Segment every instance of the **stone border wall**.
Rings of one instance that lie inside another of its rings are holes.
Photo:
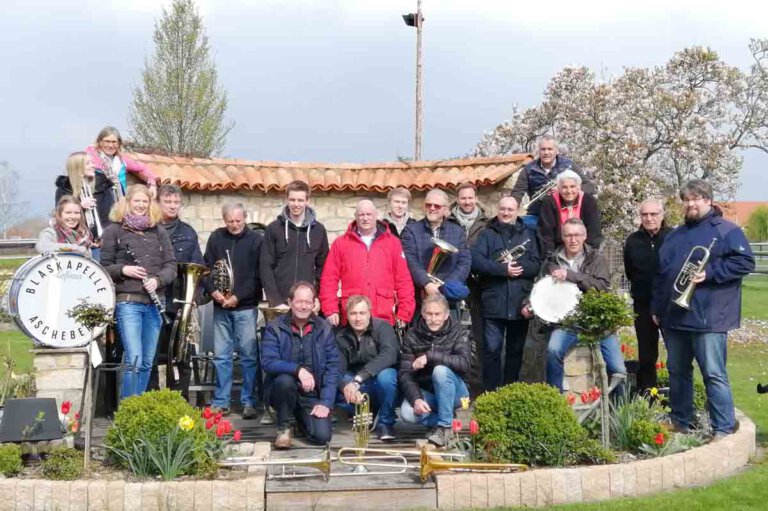
[[[627,497],[643,496],[684,487],[707,485],[717,480],[733,474],[746,465],[756,449],[754,423],[737,410],[737,418],[740,422],[739,431],[725,438],[682,453],[624,464],[553,469],[540,469],[516,473],[443,473],[436,475],[439,509],[483,508],[516,506],[539,507],[552,505],[599,501]]]

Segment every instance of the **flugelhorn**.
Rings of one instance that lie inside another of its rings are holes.
[[[432,254],[426,269],[427,275],[432,282],[441,286],[445,283],[435,275],[445,260],[448,255],[458,253],[458,249],[445,241],[436,237],[432,237],[431,240],[434,246]]]
[[[229,250],[226,250],[226,259],[220,259],[215,262],[211,272],[214,288],[226,296],[231,295],[234,284],[234,277],[230,254]]]
[[[202,278],[210,273],[209,269],[202,264],[190,263],[177,263],[178,274],[182,282],[182,299],[173,299],[174,303],[182,305],[177,313],[168,345],[168,374],[173,374],[173,363],[182,363],[188,359],[190,338],[190,328],[196,304],[194,303],[195,293]]]
[[[511,472],[524,471],[528,470],[528,466],[523,464],[501,463],[469,462],[451,462],[447,461],[433,460],[425,447],[422,447],[420,458],[420,476],[422,483],[426,482],[430,475],[436,472],[443,471],[484,472]]]
[[[550,194],[552,190],[556,189],[557,183],[556,179],[553,179],[541,187],[530,199],[528,203],[527,207]]]
[[[496,261],[500,263],[511,264],[517,261],[521,257],[525,254],[526,250],[526,245],[530,242],[529,238],[522,243],[510,249],[503,250],[498,257]]]
[[[98,213],[97,206],[90,208],[83,208],[86,222],[89,229],[95,229],[97,239],[101,239],[103,232],[103,228]],[[89,184],[83,181],[81,193],[81,198],[89,199],[93,199],[93,194]]]
[[[713,238],[709,247],[699,246],[694,246],[689,253],[673,284],[673,290],[680,295],[672,302],[685,309],[690,309],[690,301],[697,285],[693,280],[696,274],[700,273],[704,268],[710,257],[712,249],[718,238]],[[696,252],[701,252],[701,257],[695,261]]]

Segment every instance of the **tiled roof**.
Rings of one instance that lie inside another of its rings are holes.
[[[741,226],[746,226],[749,218],[752,213],[757,207],[764,206],[768,206],[768,201],[737,201],[735,202],[718,204],[723,208],[725,218],[726,218]]]
[[[500,157],[412,162],[394,162],[363,164],[348,163],[334,164],[320,163],[253,161],[231,159],[205,159],[133,153],[127,156],[144,163],[161,178],[163,183],[174,183],[186,190],[228,190],[283,191],[288,183],[298,179],[309,183],[314,191],[362,191],[385,192],[397,186],[404,186],[412,190],[425,190],[437,187],[451,189],[468,180],[478,186],[487,186],[495,184],[511,176],[533,157],[528,154],[517,154]]]

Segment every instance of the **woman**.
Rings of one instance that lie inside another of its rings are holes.
[[[60,251],[68,251],[75,252],[90,256],[93,239],[82,218],[82,208],[75,197],[65,195],[58,201],[55,212],[53,226],[43,229],[38,238],[35,248],[38,253],[44,253]]]
[[[119,199],[128,188],[127,173],[131,173],[147,184],[151,199],[156,197],[157,176],[144,164],[122,156],[121,152],[123,143],[117,128],[107,126],[99,132],[94,146],[89,146],[86,150],[97,171],[102,173],[110,180],[115,200]]]
[[[124,350],[124,361],[128,364],[135,364],[137,371],[130,369],[123,374],[121,398],[143,393],[146,389],[156,350],[161,326],[161,318],[152,296],[164,297],[164,287],[171,284],[176,276],[176,265],[170,240],[166,232],[159,224],[161,214],[156,202],[151,199],[149,189],[142,184],[129,187],[125,198],[121,199],[113,209],[109,218],[114,222],[105,228],[102,242],[101,263],[116,285],[116,325]]]

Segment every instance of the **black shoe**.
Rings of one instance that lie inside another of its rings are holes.
[[[256,419],[258,415],[258,413],[256,409],[252,406],[245,406],[242,413],[242,418],[246,420]]]
[[[379,440],[386,441],[392,441],[397,439],[397,435],[395,429],[393,425],[385,424],[380,424],[378,428],[378,436]]]

